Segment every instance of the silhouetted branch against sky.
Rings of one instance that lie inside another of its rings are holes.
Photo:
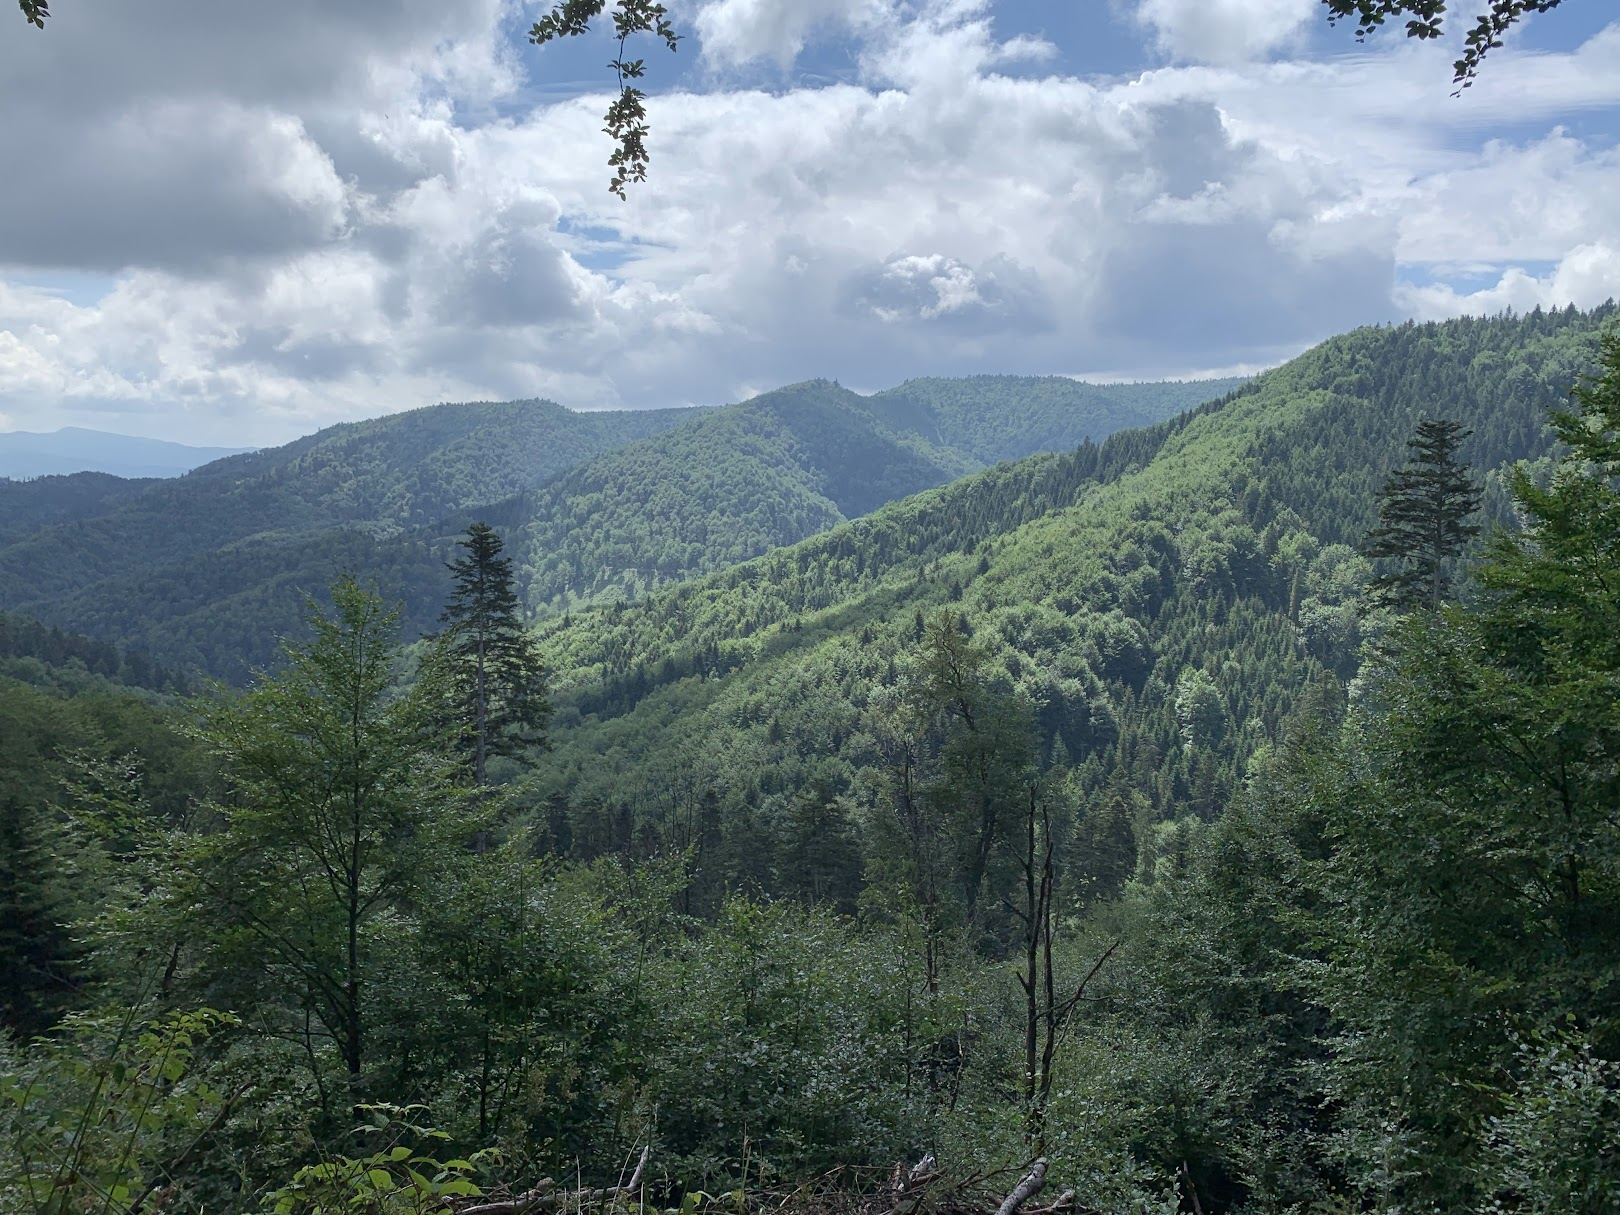
[[[627,183],[645,181],[648,163],[645,93],[633,83],[645,75],[644,59],[625,59],[627,41],[636,34],[653,34],[674,51],[679,40],[663,6],[647,0],[615,0],[611,13],[620,53],[609,65],[616,73],[619,93],[606,115],[605,131],[616,143],[608,164],[616,171],[608,187],[623,200]],[[1352,23],[1359,41],[1391,22],[1404,20],[1406,36],[1420,40],[1439,39],[1445,32],[1447,0],[1322,0],[1330,24]],[[1454,80],[1459,90],[1471,87],[1487,52],[1501,47],[1503,35],[1524,16],[1557,8],[1563,0],[1491,0],[1489,11],[1479,14],[1464,40],[1464,52],[1454,64]],[[530,30],[530,42],[541,46],[558,38],[584,35],[607,8],[607,0],[562,0]],[[20,0],[26,12],[32,6],[43,11],[46,0]]]

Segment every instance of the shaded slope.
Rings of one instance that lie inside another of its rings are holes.
[[[337,526],[363,526],[382,535],[438,519],[453,511],[510,496],[596,454],[691,418],[690,410],[578,414],[546,401],[436,406],[325,430],[283,447],[222,459],[178,478],[156,482],[99,514],[82,514],[55,527],[47,527],[0,550],[0,606],[48,605],[111,577],[149,575],[151,571],[255,536],[290,537]],[[11,487],[23,502],[40,481]]]
[[[8,545],[50,526],[105,515],[149,488],[152,483],[149,479],[127,479],[101,472],[80,472],[68,475],[48,475],[25,481],[0,479],[0,546]]]

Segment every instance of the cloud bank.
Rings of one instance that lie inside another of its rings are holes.
[[[334,421],[445,400],[545,395],[577,407],[713,402],[816,374],[874,388],[914,374],[995,371],[1161,375],[1276,360],[1356,323],[1602,300],[1620,293],[1619,23],[1567,52],[1499,57],[1466,99],[1450,99],[1445,50],[1393,42],[1376,53],[1310,60],[1295,49],[1315,0],[1142,0],[1131,21],[1159,54],[1158,66],[1102,77],[1066,74],[1040,37],[998,37],[994,9],[971,0],[815,0],[801,5],[715,0],[693,13],[703,88],[653,96],[653,178],[624,204],[607,194],[601,94],[535,100],[524,73],[543,66],[511,42],[524,14],[492,0],[447,9],[430,0],[361,0],[335,9],[305,1],[194,10],[157,0],[140,8],[65,9],[45,35],[0,39],[1,154],[29,186],[0,198],[0,409],[15,427],[87,424],[202,442],[274,442]],[[789,65],[825,39],[841,39],[857,69],[844,83],[741,87],[730,73]]]

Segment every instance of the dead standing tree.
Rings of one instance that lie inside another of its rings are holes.
[[[1039,799],[1035,786],[1029,787],[1023,853],[1019,859],[1024,897],[1023,905],[1010,908],[1023,927],[1024,967],[1017,978],[1025,996],[1025,1063],[1023,1081],[1027,1140],[1037,1153],[1044,1145],[1045,1115],[1050,1096],[1057,1050],[1062,1032],[1092,980],[1119,946],[1117,940],[1102,954],[1070,994],[1058,996],[1053,953],[1053,907],[1056,888],[1055,843],[1048,806]]]

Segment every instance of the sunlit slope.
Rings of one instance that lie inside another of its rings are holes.
[[[522,572],[525,597],[533,607],[566,606],[605,598],[630,600],[669,582],[721,569],[820,532],[889,502],[949,481],[977,466],[949,451],[882,424],[860,396],[827,381],[814,381],[773,392],[599,457],[491,514],[509,532],[509,545]]]
[[[778,390],[599,458],[540,488],[491,518],[510,532],[529,604],[537,608],[573,607],[595,601],[631,601],[661,586],[729,567],[1006,458],[1074,448],[1084,440],[1167,417],[1231,388],[1233,381],[1097,386],[1054,377],[985,376],[913,382],[866,398],[828,381],[813,381]]]
[[[1148,804],[1217,806],[1315,671],[1352,669],[1355,542],[1374,518],[1376,494],[1420,417],[1449,415],[1475,428],[1462,454],[1483,470],[1545,451],[1544,417],[1588,361],[1599,315],[1573,312],[1358,331],[1329,342],[1192,417],[1112,438],[1099,448],[1002,467],[887,508],[789,549],[618,610],[581,612],[546,636],[559,682],[558,748],[535,781],[535,793],[626,807],[652,819],[693,798],[724,807],[728,820],[770,822],[813,786],[880,813],[886,722],[901,695],[921,613],[957,612],[991,653],[1002,679],[1034,704],[1045,756],[1063,756],[1091,787],[1121,780]],[[1187,689],[1213,686],[1212,735],[1188,742]]]

